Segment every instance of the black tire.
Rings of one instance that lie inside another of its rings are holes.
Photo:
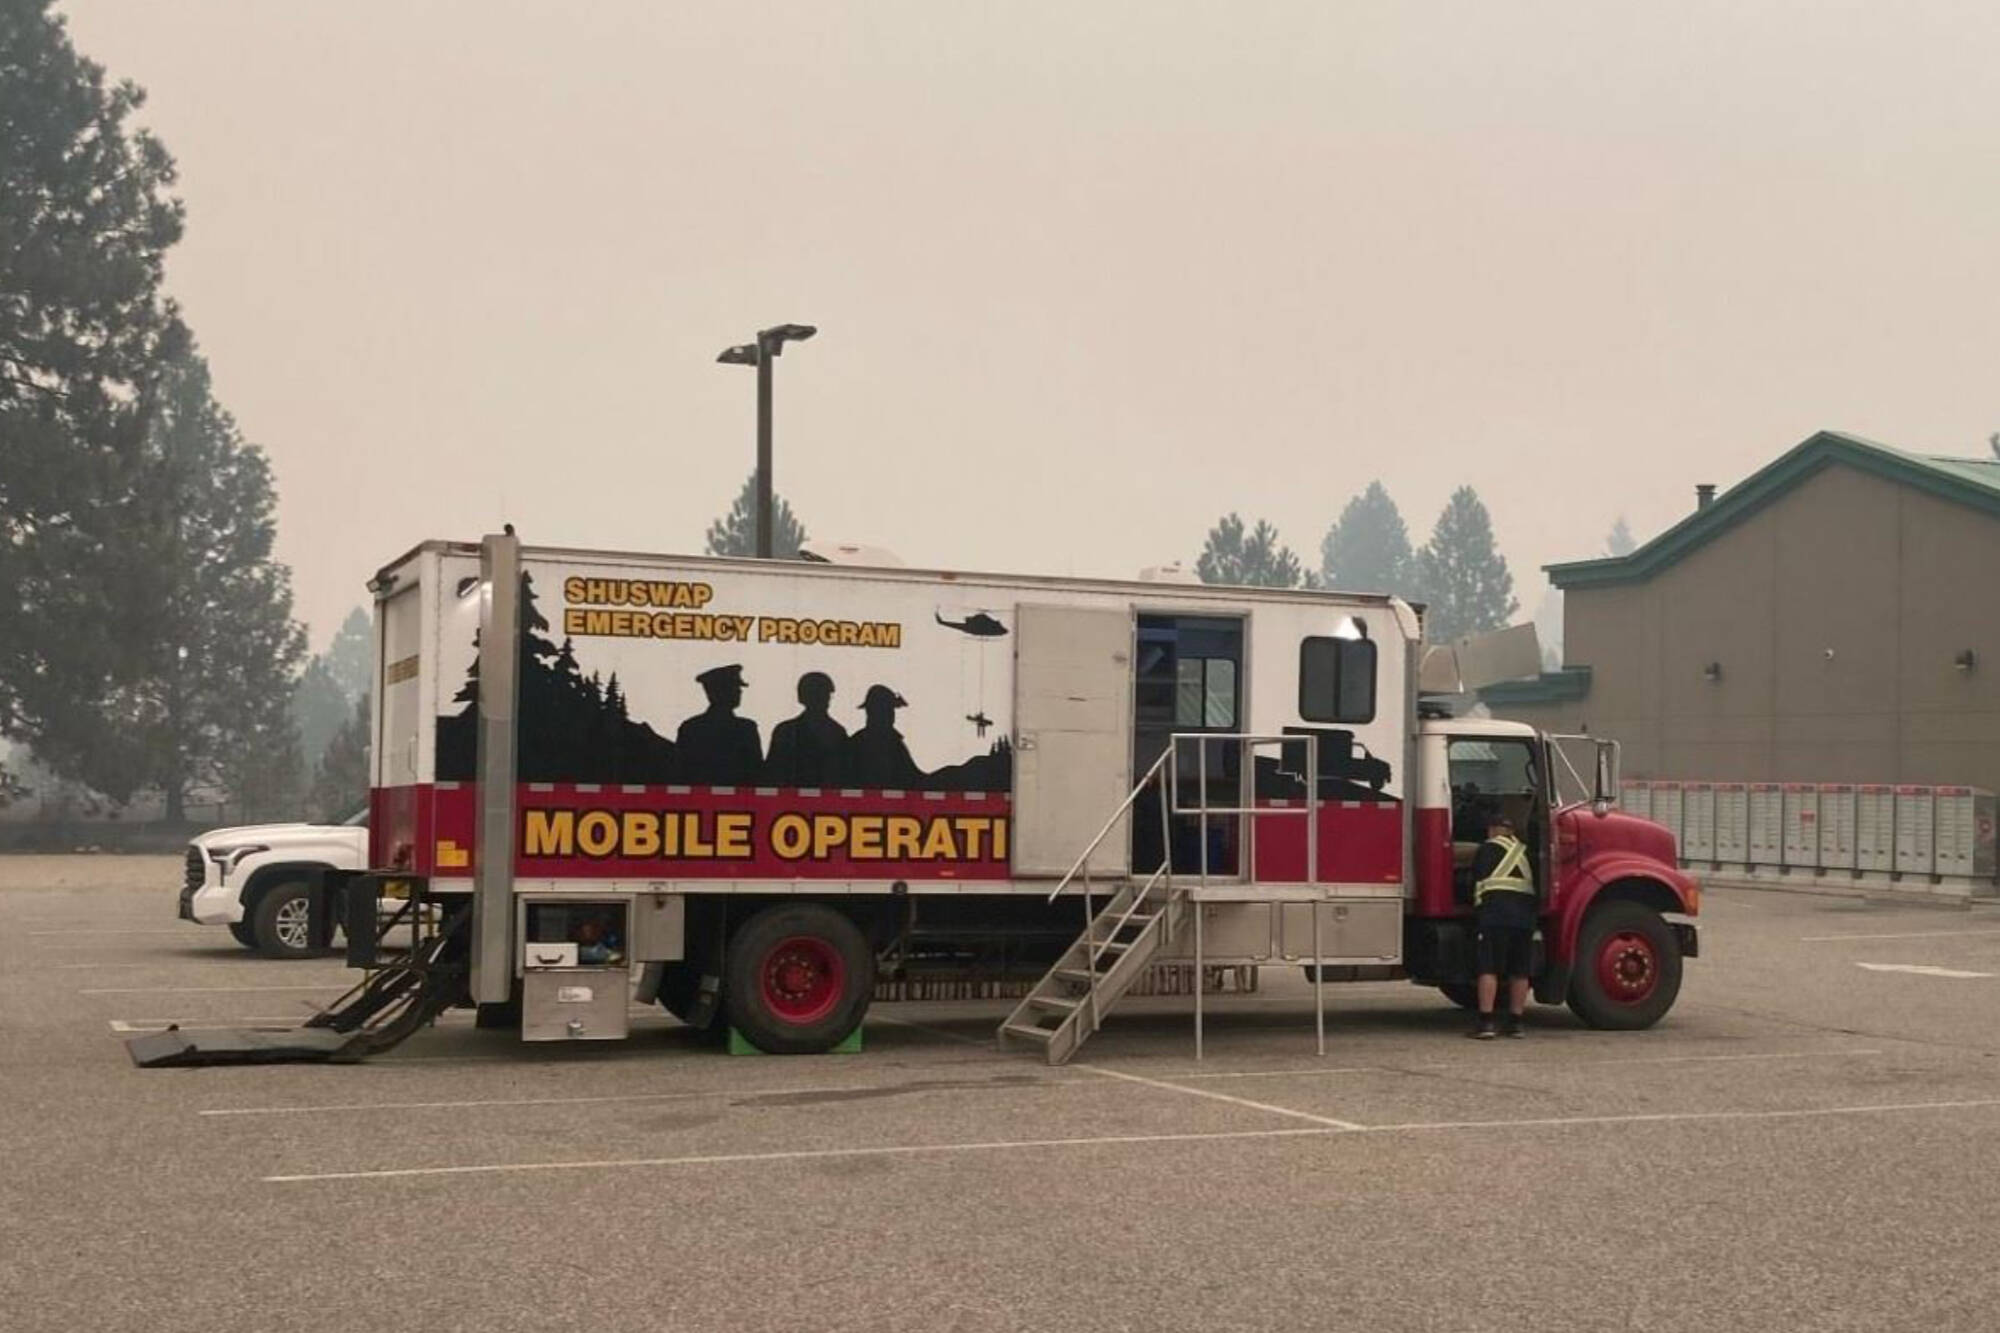
[[[1460,1009],[1469,1010],[1476,1009],[1477,997],[1476,983],[1468,982],[1447,982],[1438,985],[1438,989],[1445,998]]]
[[[254,932],[254,922],[247,918],[243,921],[228,924],[228,929],[233,938],[245,948],[256,949],[257,943]]]
[[[1675,932],[1657,911],[1634,902],[1614,901],[1594,907],[1585,918],[1579,937],[1568,998],[1569,1008],[1590,1027],[1603,1029],[1634,1030],[1652,1026],[1673,1007],[1682,981],[1682,960]]]
[[[730,940],[723,975],[723,1007],[729,1022],[747,1041],[770,1054],[803,1054],[823,1052],[839,1044],[858,1027],[873,995],[875,956],[863,933],[846,917],[826,906],[793,902],[764,909],[741,926]]]
[[[307,915],[309,898],[308,886],[299,882],[284,882],[273,885],[262,893],[250,915],[255,949],[269,959],[299,959],[317,956],[310,946]]]

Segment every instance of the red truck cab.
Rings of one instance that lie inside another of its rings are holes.
[[[1615,809],[1617,744],[1591,737],[1549,737],[1524,724],[1473,718],[1426,718],[1419,724],[1416,801],[1412,819],[1414,892],[1406,924],[1406,963],[1412,980],[1437,986],[1460,1003],[1470,1002],[1472,922],[1470,866],[1490,819],[1504,815],[1528,842],[1541,906],[1535,994],[1544,1003],[1566,1003],[1591,1026],[1628,1029],[1650,1026],[1670,1009],[1679,991],[1682,959],[1696,955],[1700,886],[1680,869],[1673,835],[1662,826]]]

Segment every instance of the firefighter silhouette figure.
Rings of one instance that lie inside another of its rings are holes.
[[[777,786],[811,788],[835,785],[839,779],[843,753],[850,736],[846,729],[828,714],[835,688],[831,677],[815,670],[799,677],[796,696],[803,709],[798,715],[777,724],[772,731],[768,758],[764,768],[764,782]]]
[[[762,767],[762,745],[756,722],[736,716],[746,684],[739,663],[712,668],[696,677],[710,701],[707,710],[683,721],[676,736],[683,780],[717,786],[746,785],[755,782]]]
[[[903,738],[894,726],[896,710],[907,706],[901,695],[883,684],[871,685],[861,705],[867,724],[847,738],[844,751],[843,781],[856,787],[895,790],[919,790],[925,787],[925,776],[915,763]]]

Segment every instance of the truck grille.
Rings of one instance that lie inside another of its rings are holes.
[[[200,848],[190,845],[185,855],[184,888],[191,890],[199,889],[202,885],[205,877],[205,861]]]

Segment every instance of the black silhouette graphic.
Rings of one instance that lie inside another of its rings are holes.
[[[894,727],[895,711],[907,706],[905,698],[885,685],[871,685],[861,706],[866,716],[866,725],[848,738],[844,749],[843,782],[848,786],[897,790],[915,790],[923,788],[925,776],[915,763],[900,732]]]
[[[517,667],[519,691],[516,770],[518,781],[672,782],[678,778],[674,743],[628,715],[624,693],[615,674],[607,683],[581,673],[568,638],[559,647],[545,637],[550,625],[537,609],[531,574],[521,576],[521,631]],[[436,777],[442,781],[467,781],[476,778],[480,660],[477,650],[465,682],[452,700],[464,707],[456,714],[439,717],[437,725]]]
[[[773,728],[763,781],[771,786],[816,788],[837,784],[843,753],[848,737],[847,729],[829,715],[830,702],[835,690],[833,681],[825,673],[814,671],[800,676],[796,694],[803,711]]]
[[[746,684],[740,663],[712,668],[696,676],[710,703],[705,711],[683,721],[676,737],[683,774],[711,785],[743,785],[755,782],[762,767],[763,750],[756,722],[736,716]]]
[[[1375,757],[1346,729],[1285,727],[1284,735],[1303,737],[1309,735],[1318,736],[1318,792],[1320,800],[1386,800],[1382,793],[1393,777],[1393,767],[1386,761]],[[1256,796],[1261,799],[1303,800],[1307,790],[1304,775],[1307,762],[1307,747],[1302,740],[1281,745],[1281,757],[1257,757],[1254,778]]]
[[[732,786],[864,787],[890,790],[1005,793],[1012,788],[1012,750],[1005,735],[967,760],[927,772],[918,767],[894,721],[904,699],[886,684],[872,685],[862,705],[869,724],[851,734],[829,714],[836,683],[824,672],[806,672],[797,683],[801,712],[772,728],[769,758],[763,753],[758,722],[738,715],[746,683],[740,663],[712,668],[697,677],[709,699],[708,709],[684,721],[675,742],[631,716],[626,688],[619,678],[586,671],[570,638],[555,643],[537,606],[531,574],[521,578],[516,765],[517,781]],[[475,636],[475,655],[453,703],[459,710],[437,719],[436,778],[446,782],[476,780],[481,656]],[[962,632],[988,637],[1007,632],[997,622],[976,612]],[[966,717],[981,733],[997,725],[980,710]]]
[[[939,625],[975,637],[998,637],[1008,634],[1007,628],[994,617],[984,612],[974,612],[961,621],[951,621],[944,618],[940,612],[933,615]]]

